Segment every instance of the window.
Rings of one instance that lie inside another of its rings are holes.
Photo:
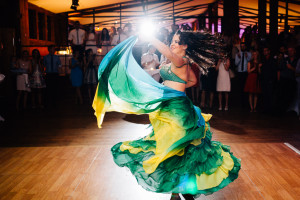
[[[51,41],[52,40],[51,35],[52,30],[51,29],[51,17],[49,16],[47,16],[47,37],[48,41]]]
[[[33,39],[37,39],[37,33],[36,18],[36,11],[34,10],[29,9],[28,13],[29,17],[29,38]]]
[[[39,40],[43,40],[47,39],[45,37],[45,14],[41,13],[38,13],[38,24],[39,36]]]

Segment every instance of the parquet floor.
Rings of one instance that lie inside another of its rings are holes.
[[[28,111],[19,114],[13,113],[8,116],[5,123],[0,125],[0,200],[21,199],[43,199],[116,200],[166,200],[170,199],[170,194],[157,194],[143,190],[126,169],[117,167],[114,163],[110,151],[111,146],[118,142],[142,137],[148,122],[147,116],[137,116],[114,113],[107,113],[102,129],[98,129],[90,105],[76,106],[71,103],[67,103],[55,109],[51,109]],[[233,109],[228,112],[213,111],[214,116],[210,123],[214,133],[213,140],[218,140],[230,146],[233,152],[237,157],[242,159],[242,168],[238,179],[227,187],[209,196],[201,196],[197,199],[210,200],[253,200],[259,199],[278,200],[300,200],[300,156],[285,145],[285,141],[297,147],[300,143],[300,124],[296,117],[290,116],[281,117],[277,116],[268,116],[257,113],[250,113],[237,109]]]

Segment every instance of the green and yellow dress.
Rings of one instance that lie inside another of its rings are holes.
[[[203,114],[199,108],[193,105],[184,92],[178,91],[158,83],[141,68],[136,62],[132,55],[132,48],[137,40],[137,36],[133,36],[112,49],[103,60],[99,68],[99,82],[93,105],[98,121],[98,126],[101,127],[105,112],[111,111],[115,111],[132,114],[149,114],[151,125],[151,131],[146,137],[131,141],[121,142],[112,147],[111,151],[116,164],[121,167],[128,167],[137,180],[140,185],[147,190],[160,193],[206,194],[210,194],[217,191],[226,186],[237,178],[240,167],[240,160],[233,156],[229,147],[216,141],[211,141],[212,133],[208,122],[211,118],[211,114]],[[180,81],[177,76],[167,69],[162,69],[161,73],[175,81]]]

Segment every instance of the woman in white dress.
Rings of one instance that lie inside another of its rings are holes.
[[[93,53],[93,54],[97,54],[96,38],[95,32],[93,26],[90,26],[89,32],[87,33],[86,38],[87,38],[85,50],[92,49]]]
[[[18,73],[17,78],[17,92],[18,90],[16,105],[16,110],[19,110],[19,106],[21,97],[23,94],[23,106],[25,110],[27,106],[27,100],[28,92],[32,91],[31,90],[29,86],[29,82],[28,75],[32,71],[31,62],[29,59],[29,52],[26,50],[22,52],[22,56],[17,62]]]
[[[103,55],[103,57],[107,54],[110,49],[110,38],[109,31],[105,28],[104,27],[101,33],[101,55]]]
[[[40,53],[38,49],[34,49],[32,52],[32,72],[30,80],[30,86],[32,90],[31,96],[32,98],[32,108],[36,108],[36,97],[38,102],[38,103],[37,107],[42,108],[44,107],[42,103],[42,88],[45,88],[46,86],[45,81],[42,74],[44,70],[44,68],[42,64],[41,59]]]
[[[227,111],[228,109],[228,99],[229,93],[231,90],[231,86],[230,77],[229,73],[230,61],[228,57],[224,57],[224,58],[219,60],[217,66],[216,65],[216,69],[218,72],[217,83],[216,90],[219,94],[219,109],[221,112],[222,108],[222,95],[224,92],[225,96],[225,106],[224,110]]]

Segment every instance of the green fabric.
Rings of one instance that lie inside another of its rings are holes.
[[[186,84],[187,82],[178,77],[175,73],[172,72],[171,67],[172,66],[162,66],[160,72],[160,74],[163,80],[166,81],[164,80],[168,80],[172,81]],[[185,63],[184,65],[186,65]]]
[[[193,107],[191,102],[187,97],[182,97],[163,102],[161,108],[157,113],[160,120],[161,116],[165,121],[157,120],[154,118],[151,122],[155,131],[155,125],[159,130],[165,127],[174,126],[173,122],[176,121],[176,127],[178,125],[186,131],[186,136],[177,141],[175,141],[168,151],[184,148],[184,156],[175,155],[161,162],[153,173],[147,174],[143,167],[143,162],[151,158],[156,153],[151,151],[147,152],[142,151],[136,154],[132,154],[128,150],[122,151],[120,149],[121,143],[116,144],[111,150],[116,164],[121,167],[128,167],[137,180],[140,185],[147,190],[162,193],[187,193],[195,195],[200,194],[210,194],[221,189],[233,181],[238,177],[238,173],[240,169],[240,160],[234,157],[230,152],[230,148],[216,141],[211,141],[212,134],[208,123],[206,123],[206,133],[204,127],[197,127],[197,116],[193,111]],[[200,175],[204,173],[208,174],[213,174],[217,169],[223,163],[222,150],[229,153],[234,162],[234,168],[229,172],[229,176],[221,182],[218,186],[204,190],[198,190],[196,184],[196,175]],[[156,148],[157,140],[146,140],[153,136],[159,138],[157,134],[161,134],[154,131],[149,136],[130,142],[131,146],[145,150]],[[201,144],[197,146],[190,144],[192,140],[201,138]],[[170,132],[170,137],[175,134]]]

